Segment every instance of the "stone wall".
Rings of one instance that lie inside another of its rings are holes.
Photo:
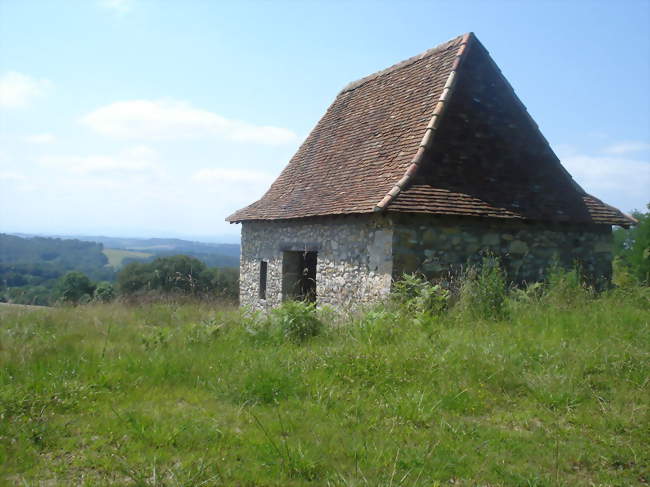
[[[470,264],[478,264],[487,253],[498,256],[510,280],[519,283],[543,280],[550,265],[557,262],[568,269],[579,263],[584,273],[595,283],[606,283],[611,277],[612,243],[611,227],[602,225],[578,226],[573,225],[512,222],[497,220],[393,214],[321,218],[289,221],[244,222],[242,229],[242,248],[240,270],[240,301],[242,305],[257,309],[264,309],[279,305],[283,299],[283,251],[317,251],[316,286],[317,303],[338,306],[352,306],[380,300],[390,292],[391,282],[406,272],[421,272],[431,278],[442,278],[460,272]],[[267,299],[259,299],[261,261],[267,261]]]
[[[468,218],[463,219],[420,215],[394,216],[393,263],[393,278],[397,278],[405,272],[419,271],[432,278],[447,276],[449,271],[458,272],[468,264],[478,264],[486,252],[499,256],[509,279],[517,283],[538,281],[543,279],[547,270],[554,261],[570,269],[577,261],[585,273],[594,283],[610,281],[611,275],[612,245],[611,227],[602,225],[580,226],[561,224],[520,223],[496,220],[492,221]]]
[[[317,303],[341,306],[356,305],[381,299],[389,293],[392,274],[392,228],[388,219],[381,215],[322,218],[305,220],[281,221],[244,222],[242,228],[242,242],[240,272],[240,301],[242,305],[257,309],[262,309],[279,305],[282,301],[282,263],[284,251],[317,251],[316,288]],[[260,267],[262,260],[267,261],[267,299],[263,300],[259,298]]]

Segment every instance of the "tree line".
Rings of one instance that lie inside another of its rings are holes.
[[[615,259],[614,263],[615,267],[624,270],[629,277],[641,284],[650,285],[650,203],[646,205],[647,212],[633,211],[632,216],[639,222],[628,230],[619,227],[614,230],[614,253]]]
[[[170,255],[171,250],[166,249],[150,259],[133,261],[118,271],[109,265],[102,243],[72,239],[37,237],[25,238],[0,233],[0,301],[22,304],[50,305],[60,302],[87,302],[93,300],[105,301],[119,297],[161,293],[189,294],[195,296],[216,296],[222,298],[236,298],[238,293],[238,271],[235,267],[239,258],[231,255],[191,254],[199,250],[207,252],[213,248],[219,252],[220,246],[187,242],[188,251],[180,250]]]
[[[71,239],[47,238],[43,237],[23,238],[11,235],[0,234],[0,300],[23,304],[33,304],[46,305],[51,304],[59,292],[58,287],[60,279],[68,272],[78,271],[95,281],[111,281],[115,279],[115,270],[108,265],[108,259],[104,253],[102,244]]]
[[[148,298],[164,296],[188,296],[204,299],[213,299],[236,300],[238,296],[238,268],[211,268],[196,258],[183,255],[158,258],[151,262],[144,263],[136,262],[130,263],[117,273],[117,282],[113,283],[106,281],[94,282],[81,271],[70,271],[59,279],[54,288],[53,301],[68,304],[84,304],[92,302],[109,302],[117,298],[128,299]]]

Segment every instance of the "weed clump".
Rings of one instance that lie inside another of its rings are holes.
[[[347,329],[351,336],[356,339],[368,343],[379,343],[384,344],[393,343],[403,331],[400,327],[400,323],[405,320],[400,316],[399,312],[388,308],[383,306],[377,306],[362,313],[347,325]]]
[[[512,301],[522,306],[526,306],[539,303],[543,296],[545,291],[543,282],[534,282],[529,284],[524,287],[516,287],[511,290],[510,294]]]
[[[295,343],[302,343],[316,336],[320,335],[324,327],[322,322],[318,316],[315,304],[299,301],[287,301],[271,312],[270,320],[281,333],[284,338]]]
[[[399,304],[405,307],[408,312],[417,313],[440,314],[447,308],[449,297],[449,292],[438,284],[431,284],[424,276],[414,273],[412,274],[404,274],[401,279],[394,284],[392,298]]]
[[[253,341],[279,343],[287,341],[297,344],[303,343],[321,334],[325,328],[315,304],[298,301],[286,301],[280,306],[274,309],[264,318],[253,320],[246,329]]]
[[[583,302],[592,294],[592,290],[583,282],[580,269],[576,264],[571,270],[567,270],[555,263],[549,270],[546,282],[546,290],[544,296],[545,300],[555,305],[567,307]]]
[[[211,319],[203,320],[201,322],[190,324],[185,331],[185,342],[189,345],[194,345],[210,343],[223,333],[225,325],[215,318]]]
[[[481,268],[471,267],[467,270],[460,288],[460,294],[458,304],[462,312],[475,319],[498,320],[505,318],[508,314],[507,302],[508,292],[505,277],[497,257],[488,256],[483,258]]]
[[[251,368],[245,373],[238,399],[241,403],[264,404],[273,404],[286,399],[291,396],[299,394],[301,387],[299,377],[295,369],[289,368],[278,363],[269,362],[252,364]]]
[[[146,351],[152,351],[156,349],[164,348],[168,346],[172,338],[173,332],[169,327],[161,326],[146,331],[141,337],[141,343]]]

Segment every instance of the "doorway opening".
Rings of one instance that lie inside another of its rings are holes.
[[[283,300],[299,300],[309,302],[316,302],[316,276],[317,252],[313,251],[283,251],[282,278],[282,286]]]

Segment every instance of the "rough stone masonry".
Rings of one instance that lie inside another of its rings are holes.
[[[612,235],[610,227],[598,225],[589,228],[559,224],[488,221],[419,215],[363,215],[357,216],[316,218],[309,221],[245,222],[242,229],[242,248],[240,270],[240,301],[243,306],[260,309],[276,306],[288,297],[283,287],[283,258],[286,252],[316,252],[316,303],[343,307],[352,307],[381,300],[390,293],[391,284],[405,273],[418,272],[432,279],[462,272],[468,265],[478,265],[485,254],[498,256],[509,280],[518,283],[535,282],[544,278],[551,264],[555,262],[564,267],[578,265],[593,283],[609,281],[611,274]],[[260,299],[260,271],[262,261],[267,263],[266,298]]]
[[[390,291],[392,272],[392,240],[393,232],[389,220],[378,215],[374,217],[342,217],[320,218],[312,222],[246,222],[242,228],[242,246],[240,268],[240,303],[245,306],[262,309],[279,305],[283,299],[283,254],[288,251],[298,252],[317,251],[316,290],[316,303],[340,306],[372,302],[385,297]],[[260,266],[262,261],[267,262],[267,299],[259,299]]]

